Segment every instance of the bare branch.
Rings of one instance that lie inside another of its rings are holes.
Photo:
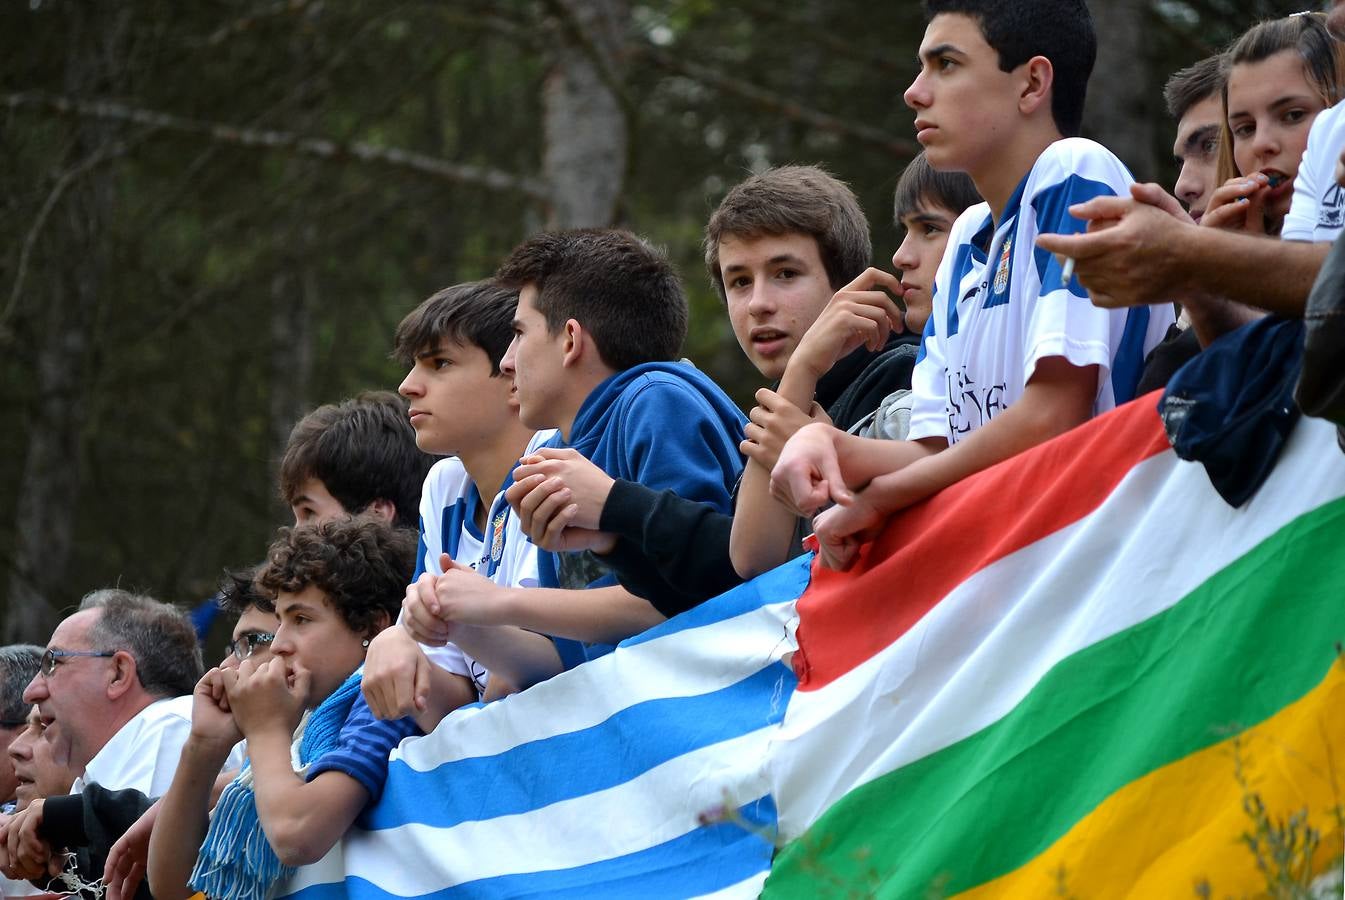
[[[128,147],[124,142],[117,142],[108,147],[102,148],[74,167],[62,173],[45,199],[26,235],[19,256],[14,283],[4,309],[0,313],[0,341],[8,337],[7,324],[16,309],[25,281],[31,253],[38,237],[48,218],[65,191],[73,182],[105,161],[123,155]]]
[[[200,136],[231,145],[262,149],[289,150],[301,155],[332,161],[351,160],[385,166],[438,180],[519,194],[542,203],[549,202],[549,192],[542,180],[484,167],[460,164],[397,148],[380,147],[361,141],[341,142],[273,130],[246,128],[192,119],[109,101],[90,101],[31,93],[12,93],[4,96],[4,104],[12,110],[28,108],[81,117],[136,124],[152,129]]]
[[[737,96],[796,121],[824,131],[857,140],[878,148],[898,159],[908,160],[916,155],[921,149],[914,140],[899,138],[869,126],[853,123],[804,106],[789,98],[699,64],[685,61],[654,46],[646,45],[632,45],[632,50],[664,69],[684,76],[723,92]]]

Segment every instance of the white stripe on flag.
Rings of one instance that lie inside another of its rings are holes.
[[[788,602],[774,603],[701,628],[681,631],[630,647],[618,647],[615,651],[557,676],[526,691],[485,706],[459,710],[447,716],[429,736],[404,740],[391,756],[422,772],[455,760],[497,754],[524,743],[597,726],[622,709],[650,700],[707,694],[733,684],[775,662],[796,649],[794,597],[784,597]]]

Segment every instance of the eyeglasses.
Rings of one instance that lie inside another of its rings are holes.
[[[242,635],[229,643],[228,649],[240,662],[253,654],[258,645],[271,644],[275,638],[275,634],[263,632],[250,632]]]
[[[39,669],[42,675],[46,677],[51,677],[60,661],[68,658],[81,657],[107,658],[115,655],[117,651],[71,651],[48,648],[41,657]]]

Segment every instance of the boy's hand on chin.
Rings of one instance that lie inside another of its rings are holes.
[[[228,699],[234,718],[243,734],[251,739],[254,735],[270,731],[292,735],[307,705],[312,677],[307,669],[290,665],[281,657],[274,657],[259,664],[252,659],[244,660],[237,672],[226,670],[222,673]]]
[[[231,747],[242,738],[232,714],[222,679],[222,668],[211,668],[197,683],[193,696],[191,734],[193,738],[213,744]]]

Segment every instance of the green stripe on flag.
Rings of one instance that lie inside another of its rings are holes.
[[[923,897],[932,887],[950,893],[979,885],[1020,867],[1048,848],[1109,795],[1143,775],[1261,721],[1309,692],[1326,675],[1345,627],[1345,499],[1337,500],[1295,519],[1255,549],[1215,574],[1167,611],[1070,656],[1051,669],[1016,708],[998,722],[961,741],[855,789],[827,810],[805,835],[778,851],[764,896],[817,897],[835,884],[839,895]],[[1200,565],[1199,553],[1173,557],[1171,565]]]

